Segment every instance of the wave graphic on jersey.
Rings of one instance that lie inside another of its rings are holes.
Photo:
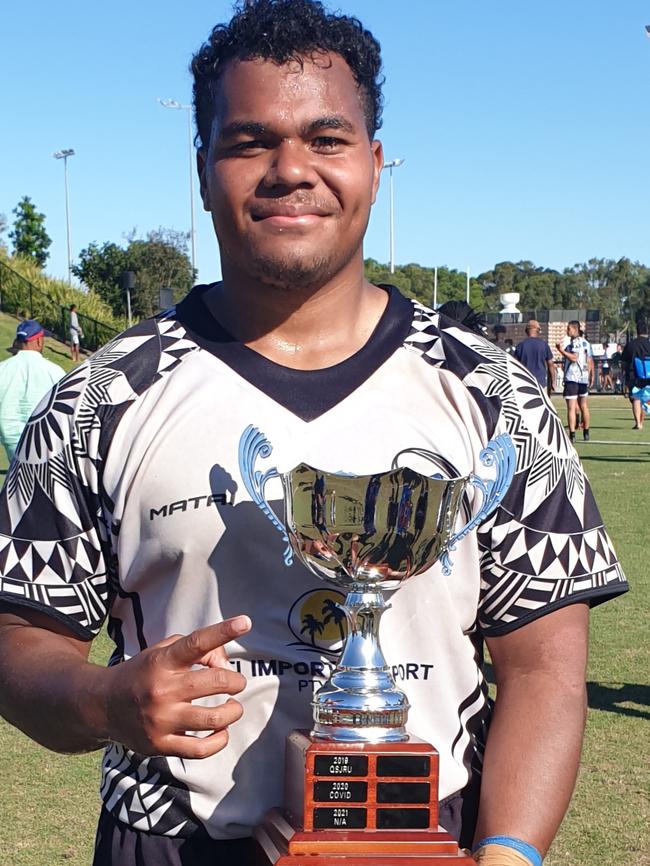
[[[295,647],[302,651],[314,653],[319,655],[338,656],[342,650],[347,633],[347,622],[345,613],[340,606],[345,600],[345,594],[333,588],[306,591],[296,600],[290,609],[287,619],[287,625],[295,639],[287,645]]]

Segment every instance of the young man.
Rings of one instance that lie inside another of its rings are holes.
[[[0,364],[0,439],[10,462],[13,458],[19,441],[26,424],[34,409],[46,394],[65,374],[62,368],[43,357],[45,338],[44,330],[38,321],[24,319],[17,327],[15,343],[16,355]]]
[[[593,355],[590,343],[582,335],[580,323],[574,320],[569,322],[567,326],[567,341],[563,344],[558,342],[555,346],[564,359],[564,395],[567,405],[567,417],[570,441],[575,444],[576,438],[577,414],[579,409],[582,420],[584,442],[590,441],[590,415],[588,402],[589,390],[593,383],[594,369]]]
[[[299,565],[284,567],[279,534],[246,493],[237,458],[241,434],[251,422],[274,444],[272,461],[284,471],[303,461],[326,470],[367,474],[385,470],[404,449],[430,450],[449,475],[486,472],[479,454],[493,435],[509,431],[518,450],[516,475],[500,510],[457,547],[453,575],[446,579],[439,564],[400,587],[382,624],[382,645],[412,706],[408,729],[440,749],[442,820],[485,863],[533,862],[546,851],[565,812],[575,780],[584,722],[588,607],[627,588],[573,449],[534,377],[484,339],[387,288],[364,280],[362,242],[382,170],[379,45],[357,20],[329,14],[314,0],[252,0],[226,25],[217,26],[192,62],[202,196],[219,240],[223,282],[196,287],[176,310],[132,328],[70,375],[48,414],[31,421],[50,437],[40,454],[22,448],[0,505],[1,543],[33,547],[33,563],[5,575],[1,587],[7,610],[0,622],[0,712],[48,748],[77,752],[106,746],[96,864],[247,864],[256,858],[249,836],[268,808],[282,803],[284,740],[290,729],[311,727],[311,696],[341,651],[341,630],[325,615],[343,596]],[[89,645],[107,615],[117,651],[106,670],[87,661]],[[487,640],[500,690],[493,716],[479,660]],[[278,509],[282,494],[277,478],[266,491]],[[475,514],[482,498],[476,493],[466,504]],[[304,631],[315,618],[323,630]]]
[[[629,382],[634,418],[634,429],[643,429],[644,421],[646,412],[644,403],[647,407],[650,387],[650,340],[648,336],[648,324],[643,318],[637,322],[637,337],[628,343],[622,353],[622,362],[626,371],[626,378]]]
[[[515,357],[521,363],[533,374],[542,387],[552,392],[555,374],[555,369],[553,361],[553,355],[547,342],[541,338],[541,328],[537,320],[530,320],[525,328],[527,336],[515,349]]]
[[[70,327],[69,331],[71,352],[71,356],[72,360],[78,362],[79,358],[80,338],[83,337],[83,332],[79,323],[78,315],[76,305],[72,304],[69,309],[70,319]]]

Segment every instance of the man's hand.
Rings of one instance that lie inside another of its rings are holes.
[[[61,623],[43,613],[24,607],[0,606],[0,715],[39,743],[54,751],[75,753],[96,750],[112,740],[145,755],[170,755],[189,758],[202,758],[217,752],[227,744],[227,727],[243,715],[239,702],[225,699],[219,706],[205,707],[191,703],[202,698],[236,695],[245,688],[245,678],[229,668],[224,645],[251,630],[250,618],[241,616],[197,630],[186,636],[171,636],[120,664],[108,668],[88,662],[90,642],[82,640]],[[200,731],[208,736],[195,736]]]
[[[142,755],[162,755],[193,759],[208,757],[222,750],[228,742],[228,726],[242,717],[243,709],[238,701],[230,699],[215,707],[196,706],[191,701],[217,695],[236,695],[246,687],[245,677],[229,668],[224,645],[249,631],[252,623],[245,615],[194,631],[190,635],[170,637],[109,670],[111,675],[107,682],[105,712],[107,721],[106,738],[117,742]],[[211,731],[207,736],[195,736],[196,732]]]

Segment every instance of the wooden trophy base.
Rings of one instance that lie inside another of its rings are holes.
[[[312,741],[305,731],[294,731],[287,739],[285,810],[272,809],[253,833],[264,854],[263,862],[278,866],[402,866],[412,860],[423,866],[447,863],[456,866],[474,866],[474,860],[459,850],[457,842],[438,825],[438,754],[432,746],[414,738],[402,743],[341,743]]]

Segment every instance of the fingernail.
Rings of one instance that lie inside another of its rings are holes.
[[[235,632],[240,634],[245,632],[250,629],[252,624],[250,619],[247,615],[242,615],[236,617],[232,619],[231,624],[232,627]]]

